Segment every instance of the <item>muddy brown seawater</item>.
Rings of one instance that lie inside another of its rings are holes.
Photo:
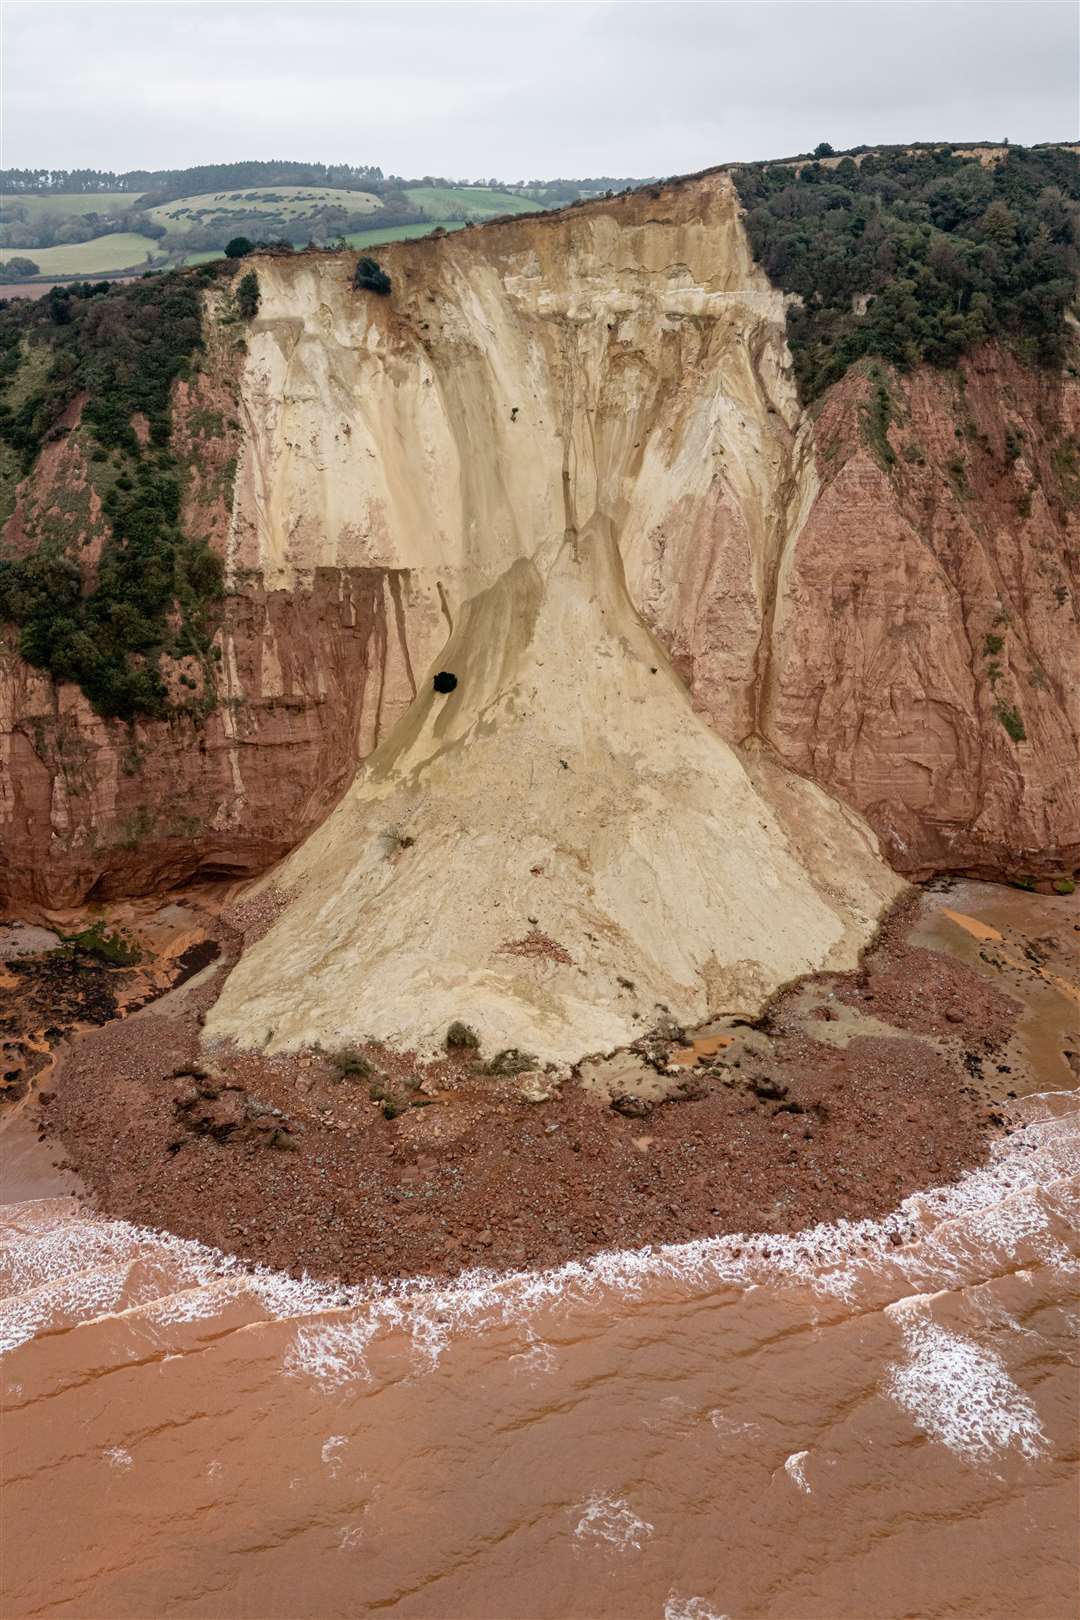
[[[387,1118],[368,1085],[332,1079],[318,1054],[293,1067],[239,1058],[205,1075],[193,1034],[218,969],[211,962],[170,995],[73,1043],[46,1109],[34,1174],[3,1214],[7,1559],[1,1612],[110,1616],[653,1616],[683,1620],[968,1614],[1054,1620],[1076,1610],[1076,1346],[1080,1315],[1080,1119],[1071,1090],[1080,1043],[1080,913],[1074,901],[959,883],[890,925],[858,976],[821,976],[779,996],[762,1027],[719,1026],[662,1068],[673,1099],[629,1115],[565,1086],[546,1101],[522,1102],[518,1077],[484,1078],[457,1059],[422,1077],[424,1106]],[[91,1182],[98,1208],[70,1197],[42,1161],[66,1155]],[[251,1265],[295,1266],[307,1247],[323,1281]],[[383,1055],[391,1095],[408,1089]],[[946,910],[1001,936],[978,936]],[[354,1285],[331,1281],[354,1261]]]

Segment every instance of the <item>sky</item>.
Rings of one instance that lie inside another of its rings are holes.
[[[377,164],[388,174],[507,179],[668,175],[731,160],[785,156],[829,140],[835,147],[914,140],[1038,142],[1079,136],[1080,9],[1073,0],[934,0],[930,4],[872,0],[747,0],[742,3],[686,4],[680,0],[532,3],[528,0],[363,3],[155,0],[5,0],[2,10],[0,167],[164,168],[258,157]]]

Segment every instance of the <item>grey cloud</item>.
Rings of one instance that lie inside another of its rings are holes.
[[[3,163],[9,165],[160,167],[247,157],[286,157],[380,163],[386,171],[466,177],[673,173],[732,159],[784,155],[828,138],[835,146],[913,139],[1011,139],[1017,143],[1077,136],[1079,12],[1071,1],[973,4],[960,0],[895,5],[891,0],[805,0],[801,3],[495,4],[56,4],[8,0],[5,10]]]

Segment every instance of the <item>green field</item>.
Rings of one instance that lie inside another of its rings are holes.
[[[405,188],[405,194],[411,203],[424,209],[436,224],[446,214],[462,211],[477,220],[498,215],[536,211],[539,206],[534,200],[509,192],[478,187],[410,187]]]
[[[265,212],[291,219],[301,219],[318,208],[336,206],[355,212],[372,212],[380,206],[380,200],[370,193],[339,188],[308,186],[279,186],[222,191],[178,198],[150,210],[149,217],[172,234],[181,234],[191,226],[231,213],[246,214]]]
[[[160,244],[147,237],[132,233],[116,233],[95,238],[85,242],[46,248],[0,249],[0,263],[16,257],[28,258],[38,265],[42,275],[93,275],[145,265],[147,252],[160,253]]]
[[[428,222],[401,225],[396,227],[373,228],[369,230],[349,234],[346,239],[352,247],[361,249],[366,246],[376,246],[382,243],[420,238],[430,235],[432,231],[441,226],[446,232],[462,228],[464,222],[432,220]]]
[[[44,195],[7,194],[0,201],[5,215],[10,207],[31,224],[42,216],[59,217],[72,217],[92,212],[108,214],[134,207],[142,194],[133,192],[100,192],[96,193],[60,193]]]
[[[173,263],[199,264],[221,256],[218,251],[184,252],[183,237],[188,228],[207,224],[230,214],[268,214],[290,222],[289,234],[299,240],[303,235],[304,219],[316,209],[332,205],[377,216],[381,200],[371,193],[334,187],[284,186],[227,190],[181,197],[150,210],[150,218],[167,230],[167,237],[157,242],[136,233],[115,234],[55,247],[0,249],[0,263],[12,257],[28,258],[39,265],[42,276],[91,276],[145,265],[147,252],[169,255]],[[428,222],[393,226],[377,226],[350,234],[348,241],[355,248],[426,236],[434,229],[458,230],[464,221],[445,217],[456,212],[479,221],[498,215],[529,212],[540,206],[532,199],[499,189],[459,186],[416,186],[405,188],[409,202],[428,213]],[[74,215],[134,206],[141,193],[99,193],[11,197],[28,223],[45,216]]]
[[[221,259],[225,256],[221,250],[199,251],[184,253],[174,249],[174,256],[171,260],[170,264],[192,266]]]

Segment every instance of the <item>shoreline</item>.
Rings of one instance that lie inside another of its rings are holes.
[[[59,1149],[95,1212],[202,1242],[251,1264],[351,1285],[414,1278],[446,1280],[479,1267],[536,1271],[609,1251],[732,1235],[782,1236],[836,1220],[881,1219],[919,1189],[949,1183],[983,1164],[1011,1123],[1015,1097],[1049,1088],[1022,1049],[1027,1000],[1050,989],[1077,1030],[1076,1069],[1080,1070],[1080,1004],[1070,1005],[1050,981],[1080,979],[1080,926],[1066,902],[1000,891],[979,895],[984,915],[1005,904],[1057,927],[1060,962],[1036,963],[1030,936],[993,943],[950,923],[957,955],[912,942],[949,912],[959,886],[916,892],[887,918],[856,973],[812,975],[779,992],[756,1021],[717,1020],[690,1046],[666,1033],[636,1052],[582,1065],[561,1085],[535,1071],[493,1076],[461,1055],[428,1063],[370,1046],[357,1056],[372,1072],[343,1077],[328,1054],[310,1052],[269,1059],[250,1053],[198,1050],[201,1021],[232,955],[227,926],[215,926],[224,955],[128,1017],[79,1035],[65,1051],[53,1092],[35,1093],[29,1114],[45,1153]]]

